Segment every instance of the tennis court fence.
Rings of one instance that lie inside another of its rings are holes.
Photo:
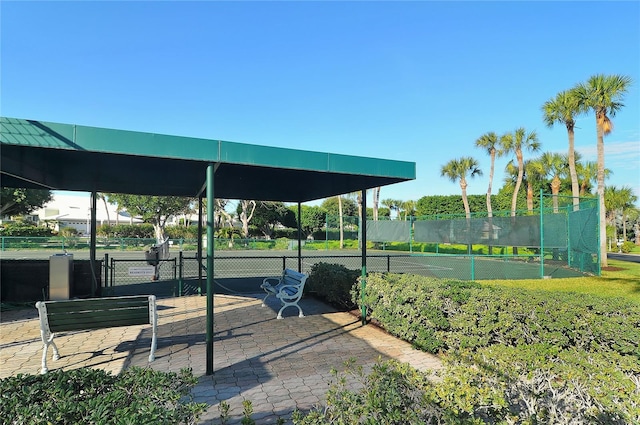
[[[547,260],[541,265],[537,256],[519,255],[436,255],[414,254],[381,254],[377,253],[366,256],[367,272],[382,272],[414,274],[437,278],[466,280],[509,279],[528,279],[569,277],[582,276],[580,272],[563,266],[562,262]],[[173,281],[177,292],[185,293],[181,288],[186,281],[200,281],[199,286],[206,280],[208,271],[205,266],[206,260],[180,252],[177,257],[161,260],[152,265],[143,259],[121,259],[104,257],[105,288],[158,281]],[[301,257],[290,255],[227,255],[214,258],[213,279],[261,278],[280,275],[285,267],[309,273],[315,264],[320,263],[337,264],[353,270],[360,270],[362,266],[362,255],[320,255],[316,254]]]

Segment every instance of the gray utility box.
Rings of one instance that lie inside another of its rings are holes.
[[[74,264],[73,262],[73,254],[57,254],[50,257],[49,262],[49,300],[66,300],[70,299],[73,280]]]

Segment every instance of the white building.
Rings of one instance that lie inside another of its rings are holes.
[[[76,229],[79,234],[90,234],[91,204],[90,197],[85,195],[69,195],[53,194],[53,199],[42,208],[34,211],[31,215],[33,219],[41,224],[46,224],[56,231],[66,227],[71,227]],[[105,202],[98,199],[96,207],[96,219],[97,225],[138,224],[142,223],[141,219],[131,217],[126,211],[116,211],[116,205],[107,203],[105,208]]]

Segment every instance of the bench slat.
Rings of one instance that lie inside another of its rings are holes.
[[[57,313],[48,314],[48,321],[51,332],[55,332],[96,329],[125,326],[129,325],[150,324],[149,309],[147,305],[141,307],[124,309],[95,311],[89,311],[62,313]]]
[[[48,315],[59,313],[82,311],[126,308],[137,307],[148,307],[148,297],[122,298],[110,298],[92,299],[46,302],[47,311]]]

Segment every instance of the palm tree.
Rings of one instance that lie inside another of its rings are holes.
[[[491,194],[492,190],[492,183],[494,175],[494,169],[496,156],[499,156],[500,151],[498,150],[499,146],[499,138],[495,132],[487,132],[475,141],[475,146],[484,149],[489,155],[491,159],[488,189],[486,196],[486,201],[488,217],[491,219],[492,215]]]
[[[525,171],[523,181],[527,185],[526,200],[527,209],[530,214],[533,214],[534,184],[535,182],[538,189],[546,176],[547,171],[541,158],[524,161],[524,167]]]
[[[471,157],[460,157],[462,158],[450,160],[448,163],[441,167],[441,176],[446,177],[453,182],[459,181],[462,192],[462,198],[467,219],[470,219],[470,210],[466,190],[468,185],[466,178],[468,172],[471,177],[480,176],[483,172],[479,169],[477,160]]]
[[[389,198],[388,198],[381,201],[382,205],[390,210],[390,218],[391,216],[391,212],[396,211],[396,217],[398,217],[398,214],[402,201]]]
[[[606,213],[604,201],[605,183],[604,136],[609,134],[613,128],[611,119],[624,105],[622,101],[632,81],[630,77],[619,75],[610,75],[598,74],[589,78],[586,83],[580,83],[574,88],[581,111],[586,112],[592,110],[595,114],[596,119],[597,141],[597,191],[599,199],[600,213],[600,241],[601,267],[608,267],[607,254],[606,231]]]
[[[518,166],[518,174],[512,197],[511,208],[511,216],[516,216],[516,210],[517,196],[523,179],[524,171],[523,149],[532,152],[537,152],[540,148],[540,144],[536,132],[534,131],[527,133],[523,127],[517,129],[512,133],[508,133],[502,136],[500,140],[501,148],[501,154],[515,153]]]
[[[576,162],[574,146],[574,137],[575,117],[580,111],[578,99],[574,90],[568,90],[559,93],[553,98],[544,103],[542,107],[545,124],[551,128],[556,123],[561,123],[565,125],[568,133],[568,161],[571,183],[574,210],[579,210],[579,197],[580,191],[576,169]]]
[[[99,192],[96,192],[96,199],[98,200],[102,200],[105,208],[107,219],[107,226],[111,227],[109,212],[107,194]]]
[[[400,207],[404,213],[404,221],[407,221],[407,218],[413,216],[415,213],[416,206],[416,202],[412,200],[406,200],[408,201],[401,202]]]
[[[557,153],[544,152],[539,159],[542,169],[542,175],[552,177],[551,184],[550,183],[553,200],[553,209],[554,213],[558,213],[558,196],[561,184],[561,176],[566,173],[566,168],[568,160],[565,156]],[[574,197],[574,210],[576,206],[575,200],[579,199]]]
[[[628,186],[624,186],[620,188],[613,186],[606,186],[605,191],[605,205],[607,212],[607,219],[609,223],[613,228],[613,239],[618,240],[617,234],[616,217],[618,214],[622,215],[623,226],[625,226],[625,211],[633,207],[638,198],[633,192],[632,188]],[[626,234],[626,227],[623,232]]]
[[[580,196],[582,197],[587,194],[587,189],[591,190],[592,184],[597,182],[597,162],[590,161],[582,162],[576,162],[576,168],[580,189]]]

